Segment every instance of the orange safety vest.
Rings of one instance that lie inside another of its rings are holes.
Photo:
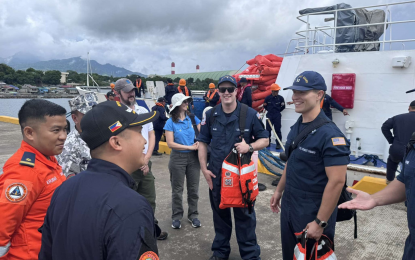
[[[185,85],[185,94],[186,96],[190,96],[189,93],[188,89]],[[183,92],[180,87],[179,85],[178,89],[179,93],[183,93]]]
[[[254,203],[259,192],[258,187],[257,172],[254,163],[245,155],[239,156],[234,148],[225,159],[222,165],[221,186],[221,202],[219,206],[220,209],[235,207],[243,207],[248,208],[250,213],[252,212],[253,203]]]

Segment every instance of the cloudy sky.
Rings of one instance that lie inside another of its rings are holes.
[[[194,72],[196,64],[200,65],[202,71],[210,71],[239,69],[246,61],[258,54],[283,54],[290,39],[295,36],[294,32],[305,26],[296,19],[299,9],[332,5],[340,2],[332,0],[202,0],[150,0],[146,1],[122,0],[115,1],[111,0],[0,0],[0,57],[7,58],[18,52],[26,52],[39,57],[43,60],[68,58],[78,56],[86,57],[86,53],[90,51],[90,58],[104,64],[108,63],[146,74],[169,74],[171,61],[176,62],[176,73]],[[346,2],[354,7],[395,2],[386,0],[350,0]],[[408,14],[408,9],[396,8],[392,10],[395,18]],[[320,16],[317,21],[323,20]]]

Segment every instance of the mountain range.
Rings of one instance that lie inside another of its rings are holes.
[[[42,61],[37,56],[25,53],[19,52],[12,56],[7,58],[0,58],[0,63],[4,63],[16,70],[25,70],[29,68],[33,68],[37,70],[47,71],[48,70],[56,70],[64,72],[65,71],[71,70],[75,71],[79,73],[86,73],[87,61],[79,57],[75,57],[66,59],[54,60]],[[134,74],[146,77],[146,75],[138,72],[134,72],[121,67],[118,67],[109,63],[105,64],[101,64],[94,60],[89,60],[92,68],[92,73],[96,73],[102,75],[112,76],[117,77],[124,77],[128,75]]]

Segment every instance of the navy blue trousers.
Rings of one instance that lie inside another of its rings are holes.
[[[411,238],[411,234],[410,233],[405,243],[404,253],[403,256],[402,260],[412,260],[415,255],[415,246]]]
[[[159,149],[159,143],[163,134],[163,130],[154,130],[155,134],[155,144],[153,152],[154,151],[158,151]]]
[[[316,217],[321,204],[322,194],[314,193],[301,190],[286,185],[281,204],[281,215],[280,219],[281,223],[281,235],[283,260],[292,260],[294,249],[297,243],[296,235],[294,234],[302,231],[306,228],[307,224],[315,220]],[[328,221],[328,225],[324,230],[323,234],[327,236],[330,240],[334,242],[335,229],[337,212],[337,206],[332,215]],[[307,243],[307,251],[310,252],[315,240],[310,239]]]
[[[275,118],[269,118],[271,122],[274,127],[276,133],[281,142],[282,142],[281,125],[281,117],[277,117]],[[268,122],[268,120],[266,120],[266,129],[269,133],[269,144],[271,144],[271,137],[272,131],[271,127]],[[280,145],[279,144],[277,140],[276,142],[276,146]]]
[[[219,209],[220,201],[220,185],[214,181],[213,191],[209,190],[209,194],[211,206],[213,213],[213,218],[215,233],[215,237],[212,246],[212,250],[215,256],[227,259],[231,251],[230,244],[230,240],[232,232],[232,225],[231,212],[230,208],[224,209]],[[233,208],[234,214],[236,236],[239,247],[240,257],[245,260],[260,260],[260,248],[258,244],[255,231],[256,225],[256,218],[255,211],[249,214],[248,209],[240,208]],[[217,177],[220,181],[220,173]]]

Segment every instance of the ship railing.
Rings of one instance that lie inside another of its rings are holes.
[[[392,50],[392,43],[401,43],[404,50],[405,48],[405,42],[415,42],[415,39],[399,39],[393,40],[392,33],[392,24],[399,24],[414,23],[415,20],[392,21],[392,14],[391,7],[401,5],[415,3],[415,1],[404,1],[406,2],[401,2],[377,5],[340,9],[311,13],[298,16],[297,19],[306,24],[306,29],[295,32],[300,37],[291,39],[288,44],[284,55],[312,54],[324,52],[335,52],[337,46],[348,45],[375,44],[382,44],[381,52],[385,50],[385,46],[389,43],[389,50]],[[373,8],[379,8],[381,7],[385,8],[385,20],[382,22],[342,26],[337,26],[337,20],[338,12],[350,10]],[[384,25],[384,30],[383,35],[378,41],[365,41],[346,43],[336,43],[336,34],[338,29],[366,27],[377,25]],[[321,14],[334,14],[334,19],[332,18],[326,19],[326,21],[334,21],[334,26],[323,26],[311,28],[310,21],[310,16],[313,16]],[[386,39],[387,29],[389,29],[389,40]],[[292,44],[295,44],[292,52],[288,52],[292,49]]]

